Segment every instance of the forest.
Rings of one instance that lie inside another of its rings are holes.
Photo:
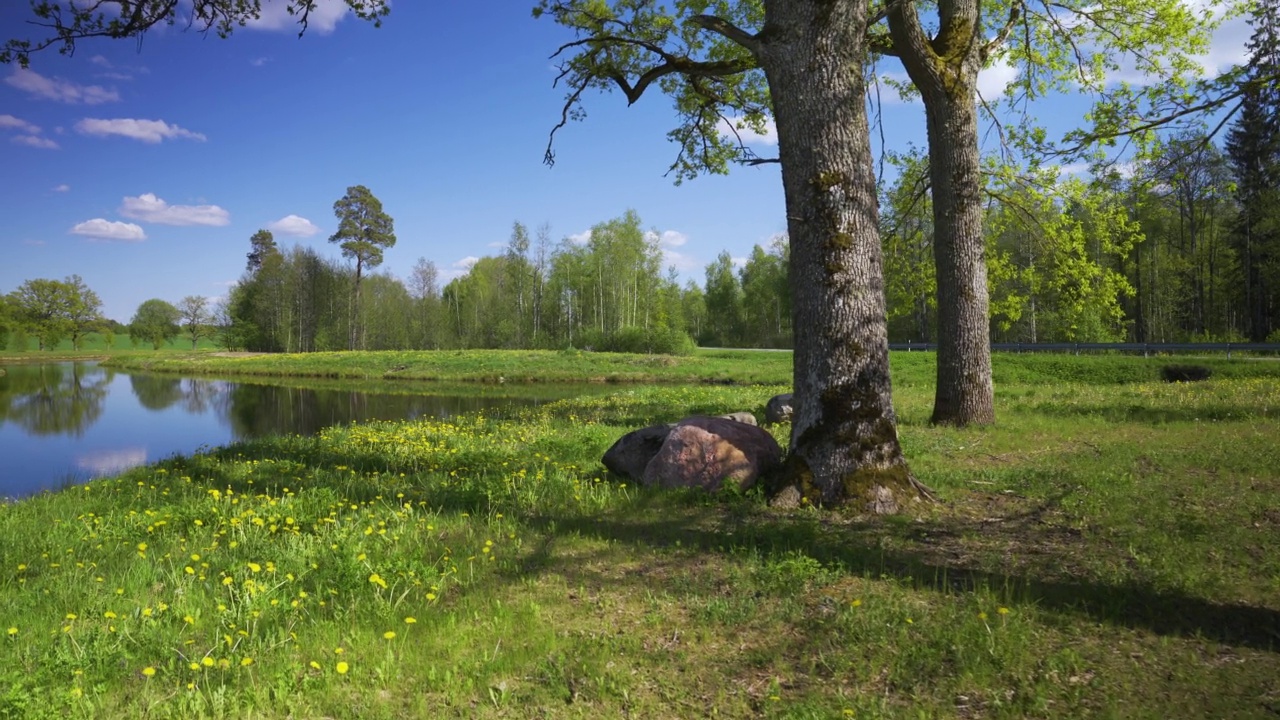
[[[200,297],[146,301],[126,324],[101,317],[99,297],[78,277],[28,280],[0,301],[0,342],[11,349],[44,348],[95,331],[157,346],[181,336],[194,342],[209,336],[231,351],[304,352],[347,349],[576,348],[669,353],[688,352],[694,345],[726,347],[790,347],[792,337],[787,238],[781,234],[743,259],[722,251],[705,269],[703,282],[682,281],[673,267],[664,267],[657,234],[632,210],[593,226],[587,240],[554,239],[550,227],[514,222],[504,251],[478,259],[465,274],[442,284],[436,264],[420,257],[403,280],[390,272],[363,272],[381,264],[381,248],[394,246],[393,221],[378,206],[391,242],[357,258],[340,232],[344,257],[329,256],[310,246],[281,247],[265,229],[250,238],[245,273],[221,301]],[[990,336],[994,342],[1099,342],[1280,341],[1280,207],[1274,187],[1258,187],[1247,176],[1255,162],[1244,122],[1237,121],[1223,147],[1206,133],[1183,134],[1160,143],[1145,159],[1093,173],[1068,174],[1055,167],[1010,168],[988,157],[984,173],[986,253],[990,297]],[[891,342],[929,342],[937,338],[937,294],[927,156],[911,152],[889,156],[897,175],[880,189],[885,288]],[[363,187],[362,201],[378,203]]]

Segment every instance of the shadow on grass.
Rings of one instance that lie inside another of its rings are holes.
[[[958,593],[982,587],[1050,611],[1084,616],[1096,621],[1167,635],[1193,637],[1272,652],[1280,651],[1280,609],[1218,602],[1134,582],[1112,584],[1069,577],[1047,578],[1028,572],[996,572],[976,568],[961,558],[949,562],[930,549],[890,549],[883,539],[903,540],[927,535],[935,539],[981,531],[981,523],[962,520],[923,521],[878,520],[837,524],[815,517],[733,515],[722,508],[704,508],[694,512],[670,513],[664,518],[645,517],[652,510],[640,507],[602,517],[542,515],[527,521],[550,537],[574,534],[604,540],[658,548],[685,547],[715,553],[746,550],[780,559],[798,551],[855,576],[876,577],[886,575],[911,581],[916,588]],[[521,573],[534,574],[551,570],[555,562],[547,545],[528,556]],[[1040,557],[1036,567],[1052,566],[1052,558]],[[1040,554],[1051,539],[1042,538]],[[665,503],[653,510],[669,510]]]
[[[698,494],[641,493],[623,506],[600,516],[585,516],[571,510],[530,512],[503,507],[545,538],[505,580],[512,582],[545,573],[582,572],[554,555],[557,538],[580,536],[650,548],[695,548],[708,553],[753,552],[765,558],[783,559],[798,552],[857,577],[889,576],[909,581],[917,588],[949,593],[985,588],[1017,601],[1055,612],[1084,616],[1096,621],[1173,636],[1192,637],[1273,652],[1280,651],[1280,609],[1210,600],[1136,581],[1112,583],[1085,577],[1071,551],[1107,552],[1106,546],[1086,546],[1067,528],[1044,523],[1043,516],[1057,501],[1050,499],[1006,515],[996,524],[989,518],[969,518],[943,511],[936,517],[916,520],[900,517],[847,521],[834,514],[807,512],[780,514],[763,507],[757,498],[717,499]],[[284,448],[257,445],[253,453],[241,445],[212,452],[207,459],[174,459],[174,467],[195,470],[213,486],[228,486],[240,493],[273,492],[285,487],[298,488],[297,467],[282,466],[278,483],[259,475],[251,487],[227,475],[218,459],[283,457],[311,468],[360,467],[362,471],[393,470],[381,457],[342,456],[318,450],[291,456],[280,454]],[[441,511],[475,513],[503,506],[502,493],[488,490],[482,479],[472,477],[476,484],[444,487],[409,484],[390,486],[358,481],[329,488],[350,500],[369,500],[404,491],[403,502],[424,502]],[[968,542],[966,538],[1005,540],[1008,570],[994,571],[979,565],[993,553]],[[493,457],[463,458],[457,461],[459,469],[492,466]],[[634,578],[638,590],[648,586],[643,576]]]

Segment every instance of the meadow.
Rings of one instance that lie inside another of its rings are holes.
[[[471,371],[446,354],[365,354],[300,359],[195,357],[211,373],[240,362],[239,373],[332,360],[332,377],[378,377],[389,369],[427,379],[482,380],[534,361],[604,380],[669,378],[684,385],[619,385],[614,392],[541,405],[514,421],[470,416],[448,420],[358,425],[213,449],[0,508],[0,717],[547,717],[983,717],[1269,717],[1280,709],[1280,362],[1215,360],[1210,382],[1169,384],[1157,381],[1160,360],[1117,357],[997,356],[999,424],[963,430],[930,427],[932,355],[894,355],[895,400],[911,468],[942,500],[886,519],[812,508],[777,512],[755,493],[715,495],[648,491],[606,476],[598,457],[620,434],[643,424],[699,413],[755,410],[784,388],[786,353],[711,353],[671,360],[550,353],[516,360],[498,353]],[[789,426],[770,428],[784,445]]]

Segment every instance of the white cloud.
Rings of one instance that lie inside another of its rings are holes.
[[[575,245],[586,245],[590,240],[593,232],[589,229],[582,232],[568,235],[565,239]]]
[[[152,193],[146,193],[136,197],[125,197],[119,212],[124,217],[151,223],[180,226],[224,226],[229,224],[229,212],[215,205],[199,205],[195,206],[177,205],[170,205]]]
[[[13,143],[24,145],[35,148],[44,149],[59,149],[59,145],[53,140],[43,137],[35,135],[18,135],[11,139]]]
[[[1235,66],[1246,64],[1248,57],[1248,51],[1246,45],[1252,34],[1252,29],[1248,23],[1248,16],[1230,19],[1218,27],[1211,38],[1208,53],[1195,58],[1210,76],[1215,76]]]
[[[261,57],[250,60],[250,64],[254,67],[262,67],[266,64],[271,61],[272,58],[268,57]]]
[[[108,68],[113,67],[110,61],[102,55],[98,54],[91,57],[90,62],[97,65]]]
[[[290,214],[267,225],[267,229],[274,233],[298,237],[311,237],[319,232],[320,228],[307,219],[294,214]]]
[[[112,241],[133,242],[140,242],[146,239],[145,233],[141,227],[136,224],[112,221],[97,218],[74,225],[70,233],[97,239]]]
[[[507,247],[507,243],[500,241],[496,241],[487,243],[487,247],[498,249],[502,249]]]
[[[0,129],[11,129],[30,134],[37,134],[41,132],[40,127],[11,115],[5,114],[0,114]]]
[[[161,120],[149,120],[122,118],[114,119],[86,118],[78,122],[75,127],[77,131],[83,134],[100,137],[115,135],[126,137],[152,144],[159,143],[164,139],[186,138],[202,141],[207,139],[205,135],[187,130],[176,125],[171,125]]]
[[[69,192],[71,188],[69,185],[64,183],[57,186],[53,188],[53,192],[64,193]]]
[[[114,474],[144,464],[147,459],[147,452],[144,447],[115,450],[105,450],[87,453],[76,458],[76,463],[79,468],[89,471],[96,475]]]
[[[301,30],[300,16],[296,14],[290,15],[287,10],[289,3],[284,0],[263,0],[259,18],[248,23],[247,27],[260,30],[273,31],[285,30],[296,32]],[[309,14],[307,31],[325,35],[333,32],[337,24],[349,14],[349,10],[344,0],[316,0],[314,9]]]
[[[662,248],[663,262],[663,267],[675,267],[678,273],[687,273],[699,270],[703,268],[702,263],[692,256],[677,252],[668,248]]]
[[[478,262],[480,258],[473,256],[468,256],[454,263],[453,262],[453,267],[461,270],[468,271]]]
[[[718,130],[722,136],[735,142],[739,140],[746,145],[777,145],[777,131],[775,121],[771,118],[765,118],[764,134],[759,133],[745,126],[740,117],[731,117],[727,119],[721,119],[718,124]]]
[[[41,98],[52,100],[69,104],[81,104],[94,105],[121,100],[116,90],[94,85],[88,86],[79,84],[60,78],[48,78],[32,70],[19,68],[4,80],[9,85]]]
[[[731,257],[731,263],[734,267],[741,268],[745,266],[748,262],[748,258],[744,257]]]
[[[977,84],[978,91],[984,99],[991,100],[1003,95],[1008,85],[1016,79],[1018,74],[1017,68],[1002,60],[998,60],[991,66],[980,71]]]

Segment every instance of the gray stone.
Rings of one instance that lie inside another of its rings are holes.
[[[643,428],[626,434],[613,444],[602,458],[602,462],[610,471],[637,481],[642,479],[647,465],[659,451],[674,425],[663,424]]]
[[[790,422],[793,414],[793,393],[785,393],[774,396],[767,402],[765,410],[765,422],[771,424],[775,423]]]
[[[758,424],[755,417],[752,413],[743,411],[744,412],[736,412],[718,416],[716,417],[732,420],[756,427]]]

